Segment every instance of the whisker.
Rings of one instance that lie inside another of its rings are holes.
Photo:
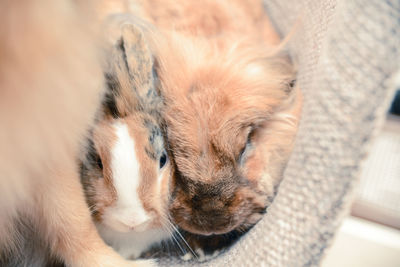
[[[179,248],[183,254],[183,255],[185,254],[185,250],[184,250],[179,241],[174,234],[175,233],[171,233],[171,235],[174,241]]]
[[[186,240],[174,224],[169,220],[167,220],[168,224],[172,227],[177,235],[178,238],[183,241],[185,245],[189,250],[194,257],[198,259],[198,257],[197,253],[195,253],[191,246],[190,246]]]
[[[184,255],[185,253],[185,251],[181,245],[179,241],[175,235],[175,232],[173,227],[170,226],[172,226],[170,221],[167,218],[163,217],[162,216],[163,222],[163,224],[165,228],[171,235],[172,239],[174,242],[179,248]],[[169,224],[164,224],[164,222],[168,223]]]
[[[176,227],[175,225],[174,225],[170,222],[169,222],[171,226],[175,229],[175,231],[177,234],[185,244],[193,255],[197,258],[198,258],[198,256],[193,250],[186,240],[179,231]]]
[[[178,243],[178,239],[183,241],[185,245],[189,250],[192,255],[197,259],[198,259],[198,255],[194,251],[183,236],[179,231],[176,226],[172,223],[168,215],[167,216],[163,216],[163,218],[168,225],[174,230],[172,234],[175,241],[176,242]]]

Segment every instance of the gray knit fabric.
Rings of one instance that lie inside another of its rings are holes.
[[[348,204],[358,177],[360,166],[368,150],[370,141],[383,121],[394,88],[393,78],[399,69],[400,57],[400,2],[396,0],[391,1],[377,0],[300,0],[296,1],[282,0],[266,0],[265,5],[266,9],[280,33],[284,36],[301,16],[300,26],[290,47],[290,51],[298,64],[298,83],[305,95],[303,114],[295,148],[276,197],[262,221],[229,250],[211,261],[198,265],[207,266],[318,266],[326,248],[330,243],[342,217],[348,209]],[[163,259],[160,264],[167,266],[184,264],[176,259]],[[197,265],[198,263],[191,262],[184,265]]]

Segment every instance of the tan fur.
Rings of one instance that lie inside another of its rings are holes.
[[[112,108],[104,104],[102,117],[95,127],[93,134],[93,139],[95,150],[99,155],[102,165],[102,169],[92,165],[87,167],[82,179],[86,192],[88,202],[92,209],[96,222],[101,223],[104,219],[104,210],[117,206],[118,195],[113,185],[118,177],[114,177],[111,171],[111,165],[110,154],[114,146],[115,136],[113,125],[120,123],[127,126],[130,134],[135,144],[135,152],[140,170],[140,176],[131,178],[140,180],[138,192],[141,203],[146,211],[154,217],[149,228],[161,228],[165,222],[167,211],[170,169],[168,161],[162,172],[163,176],[160,191],[158,187],[160,149],[164,150],[162,134],[160,127],[159,110],[161,102],[155,91],[156,79],[152,76],[153,70],[153,57],[140,27],[132,24],[128,21],[122,22],[122,26],[117,19],[117,24],[108,25],[114,39],[110,38],[112,47],[109,53],[106,74],[109,78],[108,85],[108,97],[113,100]]]
[[[93,118],[101,96],[102,78],[99,59],[100,55],[93,41],[94,36],[91,27],[87,27],[90,18],[86,4],[76,5],[75,1],[54,1],[50,0],[22,1],[11,1],[4,0],[0,12],[0,122],[3,128],[0,132],[0,252],[11,252],[15,247],[18,236],[15,231],[15,221],[25,217],[32,221],[34,230],[50,247],[51,253],[65,261],[68,266],[138,266],[135,264],[126,262],[101,240],[91,220],[79,180],[76,160],[81,142]]]
[[[111,165],[111,156],[110,149],[114,146],[116,138],[114,131],[112,127],[111,119],[109,119],[99,123],[95,128],[93,134],[93,139],[95,148],[98,152],[102,162],[103,168],[102,173],[96,173],[95,175],[97,176],[94,183],[93,188],[96,198],[95,202],[97,203],[95,217],[98,220],[100,220],[105,208],[116,202],[117,196],[113,183]],[[101,177],[102,179],[98,179]]]
[[[116,119],[107,119],[101,122],[95,127],[93,140],[102,162],[103,168],[102,172],[92,171],[90,185],[85,186],[91,191],[94,199],[89,203],[93,205],[94,214],[94,218],[97,222],[101,222],[104,211],[107,207],[114,206],[118,197],[113,184],[115,177],[112,176],[110,153],[113,148],[115,140],[115,133],[112,125],[118,122],[126,124],[130,134],[136,145],[136,153],[140,167],[140,178],[132,177],[132,179],[140,179],[140,184],[138,190],[138,194],[142,204],[147,211],[155,216],[155,220],[152,221],[150,228],[162,227],[166,219],[169,185],[169,181],[168,177],[171,172],[169,164],[164,169],[165,176],[162,180],[162,189],[158,191],[157,184],[157,175],[158,160],[150,158],[146,151],[153,151],[152,145],[149,142],[149,129],[145,127],[144,121],[150,121],[157,126],[157,121],[152,117],[146,113],[134,111],[124,117]]]
[[[270,195],[273,194],[273,188],[279,181],[285,164],[291,152],[294,143],[294,139],[298,126],[302,103],[302,96],[299,88],[296,88],[291,98],[285,103],[283,103],[278,112],[273,116],[262,126],[262,130],[254,136],[254,143],[257,148],[249,157],[244,167],[248,179],[252,180],[256,180],[260,179],[260,173],[264,173],[259,184],[261,190]]]
[[[149,19],[158,26],[168,41],[157,40],[158,70],[161,81],[161,91],[166,103],[164,112],[167,126],[167,136],[175,164],[170,212],[178,225],[189,232],[207,235],[225,233],[238,228],[246,228],[254,224],[268,205],[290,154],[298,124],[301,93],[291,87],[294,71],[290,61],[276,49],[279,39],[262,9],[261,1],[172,1],[142,0],[142,5]],[[252,148],[247,151],[243,163],[240,155],[248,139]]]
[[[153,223],[153,227],[161,227],[167,212],[168,186],[169,182],[169,178],[163,178],[161,194],[157,190],[156,182],[157,178],[156,170],[158,165],[158,161],[149,157],[144,150],[151,151],[155,150],[149,142],[150,130],[145,127],[145,121],[150,122],[154,125],[158,126],[159,122],[159,118],[151,114],[154,110],[158,116],[159,103],[156,101],[148,105],[146,98],[147,90],[154,81],[146,74],[152,72],[153,63],[149,61],[152,57],[148,48],[136,44],[142,42],[143,34],[132,34],[136,31],[130,27],[126,27],[122,29],[122,33],[125,43],[126,49],[135,49],[136,53],[141,54],[142,61],[138,61],[133,58],[127,58],[130,75],[136,79],[129,78],[128,73],[119,68],[115,68],[117,71],[116,75],[119,85],[119,96],[117,100],[118,109],[122,111],[120,115],[128,126],[131,135],[136,144],[136,154],[139,160],[141,176],[140,178],[139,195],[143,205],[146,210],[156,214],[155,218],[158,218]],[[169,164],[164,172],[167,177],[170,173]]]
[[[173,30],[190,35],[204,36],[208,38],[214,38],[222,34],[241,34],[252,35],[257,39],[261,39],[271,44],[275,44],[279,43],[279,37],[273,29],[269,20],[263,12],[262,1],[256,0],[245,0],[219,1],[209,0],[197,1],[153,0],[139,0],[147,16],[149,20],[153,21],[158,27],[164,30]]]
[[[152,159],[146,154],[145,149],[151,149],[151,144],[149,144],[149,130],[145,127],[142,126],[144,120],[152,120],[155,126],[158,122],[149,116],[137,115],[127,119],[126,122],[129,127],[130,133],[137,145],[136,148],[136,154],[138,158],[140,166],[140,185],[138,190],[138,194],[145,210],[155,215],[155,219],[152,223],[152,228],[163,227],[165,222],[164,219],[167,215],[168,209],[167,204],[168,200],[170,167],[168,162],[164,172],[165,174],[162,180],[161,191],[157,187],[157,178],[158,180],[157,168],[160,161]]]

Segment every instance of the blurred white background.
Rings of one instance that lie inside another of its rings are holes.
[[[400,115],[389,114],[386,122],[382,130],[377,137],[371,148],[371,152],[364,164],[356,197],[352,206],[351,216],[345,219],[331,247],[322,263],[322,267],[400,267],[400,119]],[[398,98],[400,102],[400,92]]]

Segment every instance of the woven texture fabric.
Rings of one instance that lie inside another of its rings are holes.
[[[201,264],[192,262],[184,263],[176,259],[163,259],[160,263],[164,266],[178,265],[225,266],[318,266],[326,249],[349,206],[353,190],[359,175],[360,166],[368,151],[370,142],[382,123],[394,92],[393,78],[399,69],[400,57],[400,2],[396,0],[391,1],[377,0],[309,0],[305,1],[267,0],[264,7],[282,36],[288,33],[295,23],[300,23],[289,49],[298,66],[298,83],[304,94],[304,103],[302,119],[294,151],[287,167],[277,195],[264,218],[255,227],[230,249],[213,260]]]

